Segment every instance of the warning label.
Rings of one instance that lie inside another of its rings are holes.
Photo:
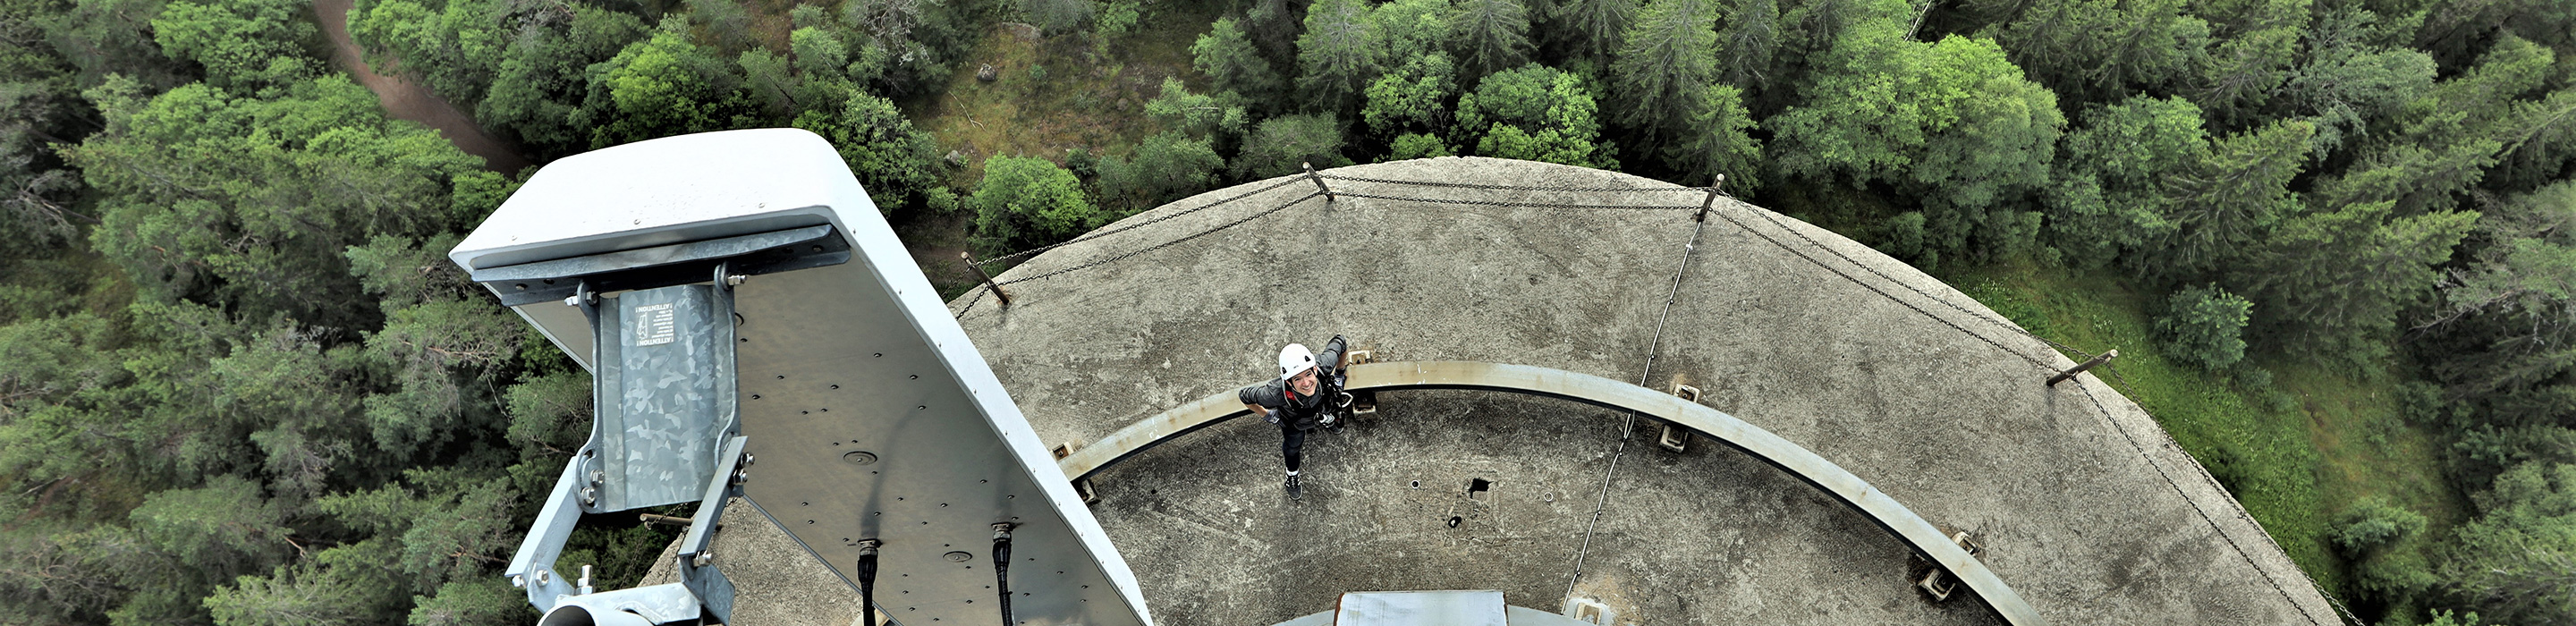
[[[638,306],[633,311],[636,318],[633,325],[635,338],[634,346],[649,346],[673,343],[676,338],[676,313],[673,302]]]

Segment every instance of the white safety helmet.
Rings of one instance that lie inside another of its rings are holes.
[[[1316,364],[1313,354],[1309,349],[1301,344],[1292,343],[1284,347],[1280,353],[1278,363],[1280,370],[1280,380],[1287,380],[1302,372],[1315,368]]]

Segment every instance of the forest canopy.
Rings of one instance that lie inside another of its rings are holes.
[[[2201,375],[2263,398],[2283,364],[2327,368],[2403,400],[2406,423],[2439,441],[2435,471],[2462,511],[2373,497],[2337,505],[2314,538],[2333,554],[2301,565],[2371,624],[2576,623],[2576,392],[2576,4],[2555,0],[1914,0],[1233,0],[1211,18],[1177,0],[618,0],[358,0],[345,23],[368,67],[422,85],[533,162],[671,134],[754,127],[805,127],[831,140],[891,220],[952,220],[988,256],[1058,242],[1144,209],[1233,183],[1337,164],[1471,154],[1612,169],[1698,186],[1725,175],[1727,191],[1816,221],[1939,275],[2018,266],[2140,293],[2162,355]],[[389,117],[369,90],[333,65],[312,5],[284,0],[0,0],[0,511],[0,622],[38,624],[524,624],[534,615],[497,575],[566,453],[588,434],[588,377],[441,256],[528,174],[496,170],[422,125]],[[1006,21],[1075,52],[1146,40],[1175,42],[1187,65],[1146,98],[1130,136],[1069,152],[976,155],[933,137],[920,110],[977,70],[970,61]],[[606,588],[635,580],[671,535],[642,525],[586,524],[564,563],[598,565]],[[2242,481],[2247,460],[2226,449],[2193,449],[2222,481]]]

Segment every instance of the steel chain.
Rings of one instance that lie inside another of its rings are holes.
[[[2224,530],[2198,501],[2190,497],[2164,468],[2127,429],[2121,427],[2101,399],[2091,392],[2090,388],[2077,381],[2077,387],[2095,407],[2104,420],[2130,444],[2147,464],[2183,498],[2223,541],[2272,585],[2278,593],[2313,624],[2323,624],[2315,615],[2295,599],[2269,570],[2256,561],[2231,535]],[[2259,533],[2277,549],[2282,550],[2266,529]],[[2194,462],[2193,467],[2200,469],[2204,477],[2215,483],[2214,477],[2209,477],[2205,468]],[[2248,516],[2241,516],[2261,530],[2260,522]],[[2314,580],[2309,579],[2310,586],[2315,587]],[[2324,592],[2320,587],[2319,592],[2322,597]],[[2169,432],[2167,438],[2170,443]]]
[[[1623,210],[1697,210],[1699,205],[1604,205],[1561,203],[1544,203],[1422,198],[1378,195],[1336,191],[1333,196],[1395,201],[1404,201],[1454,205],[1536,208]]]
[[[961,318],[973,310],[974,307],[990,292],[990,288],[986,288],[979,285],[976,289],[974,298],[970,299],[965,306],[958,311],[953,317]]]
[[[1149,247],[1106,257],[1082,264],[1050,271],[1032,276],[1022,277],[997,282],[996,285],[1006,285],[1045,279],[1064,274],[1096,267],[1159,250],[1242,224],[1283,210],[1307,200],[1324,195],[1319,190],[1286,202],[1267,210],[1252,214],[1231,222]]]
[[[1303,181],[1294,177],[1270,185],[1200,206],[1160,216],[1141,222],[1117,228],[1092,233],[1067,241],[1022,251],[990,259],[975,261],[974,265],[981,267],[1023,258],[1065,246],[1088,241],[1151,225],[1236,201]]]
[[[2095,407],[2100,416],[2139,453],[2141,459],[2157,472],[2158,476],[2179,494],[2223,541],[2262,576],[2289,602],[2314,624],[2322,624],[2313,613],[2295,599],[2272,573],[2253,558],[2234,537],[2225,531],[2199,502],[2191,497],[2165,469],[2126,428],[2121,427],[2101,399],[2079,380],[2076,386]],[[1731,211],[1721,210],[1716,214],[1762,239],[1847,280],[1963,333],[1977,338],[2006,352],[2023,358],[2047,370],[2057,371],[2054,365],[2031,355],[2010,349],[1998,341],[1967,329],[1951,321],[1896,297],[1816,258],[1796,251],[1778,239],[1749,227],[1731,215]],[[2000,322],[1896,280],[1833,249],[1822,245],[1798,231],[1783,224],[1763,211],[1752,211],[1782,230],[1788,230],[1812,246],[1822,248],[1852,264],[1860,266],[1881,278],[1905,287],[1920,296],[1932,299],[1978,319],[2041,341],[2050,346],[2085,354],[2029,332],[2015,325]],[[2206,469],[2195,465],[2207,480],[2215,482],[2214,477],[2208,477]],[[2264,532],[2264,538],[2271,540],[2269,533]]]
[[[1862,263],[1839,250],[1821,244],[1799,230],[1788,226],[1765,210],[1754,212],[1778,228],[1788,231],[1810,245],[1824,250],[1889,282],[1894,283],[1927,299],[1933,300],[1961,313],[1989,324],[2039,341],[2062,352],[2071,352],[2080,356],[2074,360],[2081,362],[2095,357],[2092,353],[2042,337],[2006,320],[1999,320],[1977,312],[1954,302],[1914,287],[1867,264]]]
[[[1505,185],[1399,180],[1324,174],[1316,175],[1323,179],[1400,185],[1496,190],[1510,190],[1556,192],[1689,192],[1706,193],[1711,188],[1670,186],[1664,187],[1590,187],[1560,186],[1556,187]],[[1337,191],[1336,195],[1349,195]]]

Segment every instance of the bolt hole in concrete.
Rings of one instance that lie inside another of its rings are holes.
[[[1457,528],[1463,522],[1463,518],[1460,516],[1452,516],[1447,519],[1446,524],[1447,528]]]
[[[1482,478],[1473,478],[1467,483],[1466,494],[1470,499],[1481,499],[1483,495],[1490,491],[1495,482]]]
[[[1410,487],[1415,489],[1419,489],[1421,485],[1419,480],[1411,480],[1410,483]]]

